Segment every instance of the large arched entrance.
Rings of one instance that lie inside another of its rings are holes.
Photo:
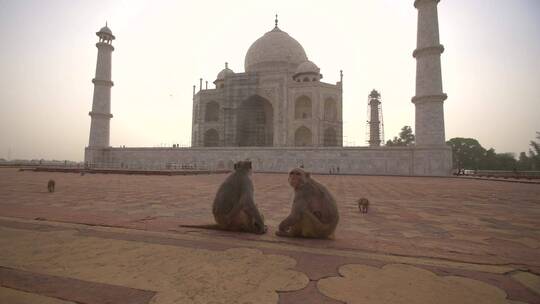
[[[239,146],[273,146],[273,108],[270,102],[264,98],[257,95],[254,95],[241,103],[240,107],[237,110],[238,115],[237,128],[237,141]]]

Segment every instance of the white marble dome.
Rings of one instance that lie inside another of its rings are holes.
[[[232,70],[227,67],[218,73],[216,80],[221,80],[225,79],[225,77],[229,75],[233,75],[235,74],[233,70]]]
[[[112,35],[112,32],[108,26],[107,25],[103,27],[98,31],[101,33],[106,33],[110,35]]]
[[[296,70],[295,74],[304,74],[313,73],[318,74],[320,73],[320,69],[317,65],[312,62],[308,60],[300,64]]]
[[[307,56],[301,44],[296,40],[280,29],[276,26],[272,31],[268,32],[254,42],[248,50],[245,59],[245,72],[273,71],[285,68],[295,70],[298,65],[308,60]]]
[[[115,37],[112,33],[111,29],[106,25],[103,27],[97,32],[96,33],[97,36],[103,39],[110,40],[114,40],[115,38]]]

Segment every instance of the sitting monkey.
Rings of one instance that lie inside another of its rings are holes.
[[[249,232],[259,234],[264,234],[267,230],[263,217],[255,204],[253,195],[254,195],[253,183],[250,177],[252,167],[250,161],[240,161],[234,165],[234,170],[221,185],[218,190],[214,199],[212,211],[217,224],[209,225],[180,225],[180,227],[186,227],[210,229]]]
[[[47,184],[48,192],[52,193],[53,192],[55,191],[55,181],[52,179],[50,179]]]
[[[337,206],[335,200],[329,191],[322,185],[310,177],[309,173],[300,168],[296,168],[290,171],[288,179],[289,183],[295,192],[293,203],[290,215],[280,223],[279,229],[276,233],[277,236],[292,237],[321,238],[333,238],[335,230],[339,220],[339,216]]]
[[[368,212],[369,204],[369,200],[365,198],[361,198],[357,200],[358,205],[360,213],[366,213]]]

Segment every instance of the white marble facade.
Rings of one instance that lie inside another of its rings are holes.
[[[245,61],[245,72],[236,73],[227,66],[216,77],[214,89],[201,89],[193,97],[192,147],[224,147],[247,146],[285,147],[296,146],[342,146],[342,90],[341,81],[333,84],[323,82],[319,67],[309,60],[301,44],[278,27],[276,21],[276,26],[253,43],[246,54]]]
[[[445,147],[435,148],[400,147],[379,147],[375,148],[369,147],[219,147],[213,148],[202,147],[198,148],[111,148],[91,150],[87,148],[87,155],[91,158],[99,161],[90,164],[97,167],[117,168],[139,170],[189,169],[212,170],[232,169],[235,162],[248,159],[252,161],[255,172],[287,172],[291,169],[301,165],[307,170],[314,173],[331,173],[348,174],[422,176],[444,176],[449,174],[452,160],[451,151]]]

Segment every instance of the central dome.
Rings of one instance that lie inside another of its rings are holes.
[[[294,71],[299,64],[308,60],[305,52],[301,44],[285,32],[281,30],[276,26],[272,31],[268,32],[254,42],[249,48],[245,58],[245,71],[248,72],[273,71],[287,68]]]

